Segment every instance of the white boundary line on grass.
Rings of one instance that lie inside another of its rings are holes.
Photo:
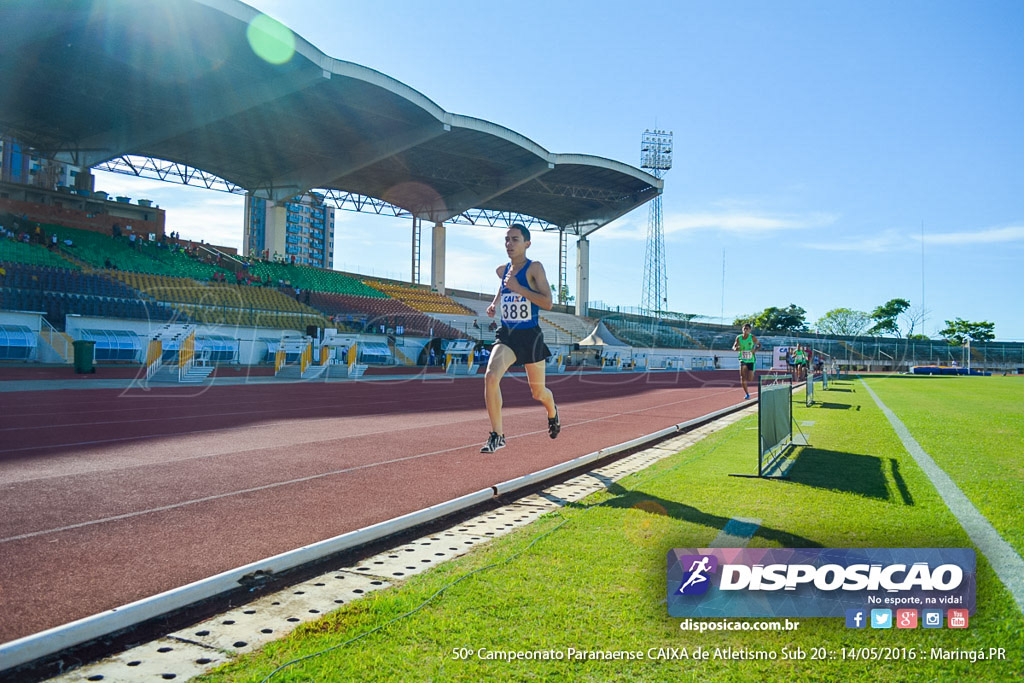
[[[1020,611],[1024,615],[1024,561],[980,512],[954,482],[935,462],[914,438],[896,414],[888,408],[862,378],[861,382],[892,425],[904,446],[935,487],[943,500],[975,545],[987,559],[1004,585],[1013,597]]]

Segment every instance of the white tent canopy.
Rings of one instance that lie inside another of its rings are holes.
[[[579,346],[584,347],[602,346],[621,347],[628,347],[629,345],[622,342],[615,337],[606,326],[603,321],[599,321],[594,330],[584,339],[579,342]]]

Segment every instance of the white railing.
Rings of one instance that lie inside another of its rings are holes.
[[[45,327],[40,330],[40,334],[55,351],[68,363],[73,362],[66,337],[54,328],[44,317],[40,316],[40,319]]]

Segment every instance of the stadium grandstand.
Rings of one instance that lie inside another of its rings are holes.
[[[137,238],[134,245],[124,237],[48,223],[39,225],[44,236],[58,235],[57,245],[31,241],[35,228],[0,238],[0,323],[10,323],[14,312],[35,312],[57,331],[67,331],[69,316],[90,318],[95,329],[129,329],[144,339],[166,323],[203,326],[209,334],[254,338],[266,335],[267,329],[300,335],[311,327],[364,336],[367,341],[394,341],[397,337],[447,340],[470,339],[485,347],[494,341],[494,320],[485,314],[493,296],[487,293],[459,292],[444,296],[424,286],[291,264],[244,259],[238,273],[208,262],[212,255],[182,248],[172,242]],[[638,313],[592,307],[590,316],[578,316],[563,306],[541,313],[540,320],[549,344],[577,348],[601,321],[617,341],[616,354],[671,357],[674,352],[713,354],[731,368],[731,345],[738,330],[735,326],[698,322],[687,316],[655,319]],[[967,350],[944,341],[789,334],[761,334],[765,350],[801,343],[835,362],[840,369],[910,370],[914,365],[967,365]],[[992,342],[971,345],[969,361],[974,367],[1013,372],[1024,365],[1024,344]],[[379,359],[382,363],[398,363],[393,355]],[[263,354],[257,362],[270,362]]]

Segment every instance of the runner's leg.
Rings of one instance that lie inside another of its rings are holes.
[[[545,361],[538,362],[524,365],[527,375],[533,398],[543,404],[547,411],[547,416],[551,418],[555,417],[556,411],[554,398],[552,392],[546,387],[545,380]]]
[[[492,348],[491,353],[485,373],[485,403],[493,432],[503,436],[502,409],[503,403],[500,388],[500,381],[508,369],[515,361],[515,353],[511,348],[503,344],[497,343]]]

